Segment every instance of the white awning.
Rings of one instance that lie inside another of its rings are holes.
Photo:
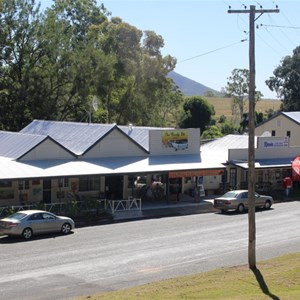
[[[280,168],[284,168],[291,167],[292,159],[290,158],[279,158],[275,159],[257,159],[255,162],[255,169],[261,169]],[[248,161],[230,161],[230,163],[236,166],[244,169],[248,169]]]
[[[0,179],[17,179],[40,178],[77,176],[94,175],[132,174],[145,173],[159,173],[175,171],[212,169],[225,169],[224,165],[210,161],[202,162],[200,155],[183,155],[177,156],[173,155],[171,156],[130,157],[104,158],[99,159],[73,160],[25,161],[27,162],[14,161],[7,159],[0,159]]]

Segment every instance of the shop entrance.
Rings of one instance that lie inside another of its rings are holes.
[[[43,182],[43,203],[51,203],[51,179],[44,179]]]
[[[105,179],[105,187],[106,199],[116,199],[118,200],[123,199],[123,176],[106,176]]]

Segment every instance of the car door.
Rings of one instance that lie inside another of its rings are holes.
[[[263,206],[264,204],[264,197],[262,197],[257,193],[255,193],[255,203],[256,207]]]
[[[28,225],[27,223],[25,227],[30,227],[33,231],[33,233],[40,233],[44,231],[44,223],[42,213],[33,213],[28,219]]]
[[[243,192],[240,197],[240,203],[242,203],[246,209],[247,207],[248,209],[248,192]]]
[[[42,213],[42,215],[44,224],[44,228],[45,232],[54,232],[59,230],[59,225],[57,221],[57,218],[53,215],[49,213],[46,212]]]

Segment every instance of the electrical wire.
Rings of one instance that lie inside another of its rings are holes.
[[[300,27],[290,26],[275,25],[261,24],[260,25],[260,26],[269,27],[285,28],[290,29],[300,29]]]
[[[201,54],[182,60],[177,62],[177,64],[180,63],[195,59],[196,58],[204,56],[212,53],[215,52],[228,48],[240,43],[247,41],[247,39],[244,39],[234,43],[215,49]]]

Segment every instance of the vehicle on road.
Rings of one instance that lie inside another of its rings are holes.
[[[24,210],[15,213],[11,215],[0,220],[0,235],[17,236],[21,236],[25,239],[30,239],[34,235],[46,233],[59,232],[66,234],[70,233],[75,227],[75,223],[71,218],[62,216],[58,216],[52,213],[46,211],[38,210]]]
[[[223,213],[230,210],[236,210],[237,212],[242,213],[247,209],[248,209],[248,190],[231,190],[233,191],[229,191],[222,196],[214,199],[214,208],[219,209]],[[266,209],[270,209],[274,202],[272,197],[271,196],[261,195],[255,192],[255,207],[263,208]]]

